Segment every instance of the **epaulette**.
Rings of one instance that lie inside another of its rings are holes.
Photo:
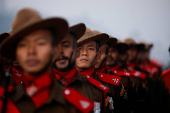
[[[170,69],[165,70],[163,73],[162,73],[160,77],[166,76],[166,75],[170,74]]]
[[[85,76],[88,81],[95,86],[106,93],[108,92],[109,88],[104,85],[98,81],[94,79],[87,75]]]
[[[131,77],[131,74],[130,73],[126,71],[122,71],[112,70],[113,74],[114,74],[118,76],[120,76]]]
[[[0,97],[1,99],[4,95],[4,91],[5,91],[4,87],[0,87]],[[9,85],[8,88],[8,92],[10,92],[15,88],[11,85]]]
[[[80,93],[74,89],[70,88],[65,88],[67,89],[63,89],[65,90],[63,91],[65,99],[68,101],[74,106],[81,112],[89,113],[93,110],[94,106],[94,105],[93,101],[92,101]]]
[[[112,84],[118,86],[119,86],[119,85],[121,78],[121,77],[107,74],[103,73],[98,73],[98,75],[99,79],[107,83]]]
[[[21,85],[22,83],[22,81],[21,74],[17,73],[10,73],[13,80],[16,85]]]
[[[156,74],[160,71],[155,67],[150,66],[144,67],[144,66],[140,66],[141,69],[148,72],[149,73],[154,74]]]
[[[137,78],[145,79],[146,78],[146,74],[139,71],[134,70],[133,72],[130,72],[132,76],[133,76]]]

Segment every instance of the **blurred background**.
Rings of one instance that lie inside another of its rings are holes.
[[[81,22],[85,23],[87,27],[91,28],[93,30],[95,29],[113,36],[119,39],[123,40],[128,37],[132,37],[136,42],[145,41],[149,43],[153,43],[154,47],[152,48],[150,57],[164,64],[164,68],[167,68],[170,62],[169,54],[168,49],[170,45],[170,0],[0,0],[0,33],[7,32],[11,30],[11,24],[16,12],[22,8],[27,7],[32,8],[36,10],[45,18],[55,16],[59,16],[64,18],[68,21],[70,26]]]

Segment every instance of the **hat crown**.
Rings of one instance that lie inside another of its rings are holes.
[[[90,28],[86,27],[86,29],[85,34],[76,42],[78,43],[91,37],[95,35]]]
[[[93,30],[92,32],[96,35],[101,34],[101,32],[97,30]]]
[[[43,20],[42,19],[38,12],[37,12],[33,10],[28,8],[25,8],[19,11],[18,12],[12,22],[12,28],[14,34],[16,32],[21,29],[18,28],[29,26],[28,25],[38,22],[37,21]]]
[[[136,43],[132,38],[128,38],[124,40],[124,43],[129,44],[136,44]]]

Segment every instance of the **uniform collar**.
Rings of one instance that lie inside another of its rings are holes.
[[[48,104],[52,103],[53,100],[57,102],[58,103],[65,105],[67,104],[67,102],[64,97],[63,92],[64,87],[63,86],[59,84],[54,80],[52,84],[49,88],[50,95],[49,100],[44,104]],[[14,103],[14,104],[21,100],[23,98],[29,98],[31,99],[26,93],[25,89],[23,84],[19,86],[16,86],[14,90],[11,92],[12,94],[10,97],[10,98]]]

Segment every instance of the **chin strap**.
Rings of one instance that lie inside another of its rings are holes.
[[[99,68],[100,69],[104,64],[107,59],[107,58],[109,51],[109,46],[106,42],[106,54],[105,52],[106,55]]]
[[[94,64],[97,57],[97,54],[99,50],[99,46],[97,40],[96,43],[96,55],[91,65],[92,68]]]

